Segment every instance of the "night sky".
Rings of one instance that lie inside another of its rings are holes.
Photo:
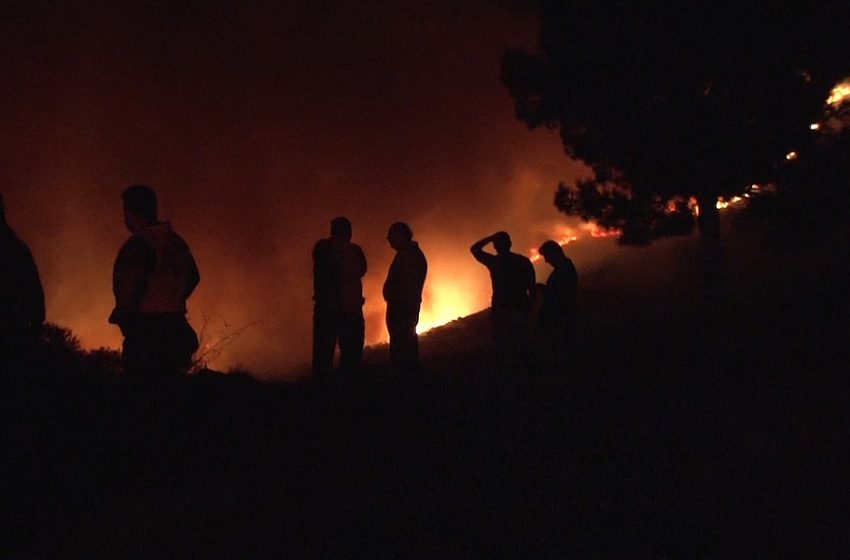
[[[467,253],[470,243],[501,228],[512,232],[516,251],[526,253],[569,222],[551,205],[556,184],[584,173],[581,165],[566,158],[555,131],[530,132],[514,118],[510,97],[499,81],[500,57],[506,48],[536,45],[538,30],[534,9],[517,2],[411,2],[394,0],[341,6],[330,2],[268,3],[107,3],[84,8],[58,2],[4,7],[0,20],[3,116],[0,126],[0,180],[10,224],[32,249],[45,286],[49,321],[71,328],[85,347],[120,347],[120,332],[105,321],[112,307],[111,270],[116,252],[128,234],[122,222],[120,192],[129,184],[145,182],[159,191],[160,214],[190,243],[201,270],[202,281],[189,303],[189,321],[213,342],[226,323],[236,328],[251,324],[212,366],[225,369],[239,364],[262,373],[279,372],[308,359],[311,335],[311,249],[337,214],[349,217],[370,265],[365,281],[367,344],[385,339],[380,288],[393,253],[384,239],[388,225],[407,220],[430,261],[422,322],[433,325],[488,306],[488,273]],[[571,246],[577,264],[588,266],[612,245],[589,241]]]

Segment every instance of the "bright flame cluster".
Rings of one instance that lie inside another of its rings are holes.
[[[846,79],[833,87],[827,100],[827,104],[833,107],[838,107],[850,97],[850,79]]]
[[[563,247],[579,240],[579,233],[570,228],[563,228],[556,231],[553,239],[559,246]],[[596,223],[591,223],[586,229],[591,238],[597,238],[618,237],[622,235],[622,231],[618,229],[606,229],[599,227]],[[537,248],[531,248],[529,251],[529,257],[532,262],[537,262],[542,258]]]
[[[427,300],[423,304],[416,330],[419,335],[436,327],[441,326],[475,311],[473,303],[470,299],[468,291],[461,286],[451,282],[442,281],[432,283]]]
[[[716,208],[719,210],[746,205],[749,200],[764,195],[771,195],[776,193],[777,186],[771,183],[762,185],[758,184],[753,184],[747,187],[741,195],[733,196],[729,198],[719,197],[716,203]]]

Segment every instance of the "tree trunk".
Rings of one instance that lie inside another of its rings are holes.
[[[716,205],[717,196],[713,193],[700,196],[698,200],[699,208],[699,215],[698,224],[700,236],[701,257],[703,288],[707,290],[706,295],[710,296],[715,293],[715,289],[723,287],[725,276],[723,272],[720,233],[720,215]]]
[[[698,336],[704,367],[717,374],[722,367],[724,332],[729,329],[726,310],[728,298],[725,272],[721,247],[720,228],[720,215],[716,206],[717,194],[709,192],[698,198],[700,212],[698,222],[700,237],[700,280],[698,310],[699,331]]]

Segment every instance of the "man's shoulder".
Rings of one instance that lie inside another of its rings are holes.
[[[353,243],[349,243],[347,246],[347,250],[352,253],[355,254],[359,255],[363,255],[364,253],[361,247],[357,244]]]
[[[25,242],[16,235],[14,231],[7,227],[6,229],[0,230],[0,247],[2,247],[4,251],[15,254],[23,252],[29,252],[29,249]]]
[[[418,243],[416,243],[413,247],[413,251],[416,256],[416,258],[425,261],[426,259],[424,252],[423,252]]]
[[[122,270],[127,267],[132,267],[141,266],[145,268],[152,266],[152,263],[156,261],[156,251],[150,241],[136,234],[134,234],[127,239],[121,247],[116,258],[115,263],[116,270]]]
[[[533,266],[530,259],[524,255],[514,252],[510,252],[510,258],[512,262],[519,266]]]
[[[174,230],[170,222],[158,222],[147,227],[132,235],[128,242],[135,238],[147,245],[153,247],[173,244],[177,244],[188,248],[188,245],[183,237]]]
[[[330,246],[330,240],[326,238],[317,241],[313,248],[313,258],[324,256]]]
[[[127,238],[123,244],[120,250],[121,253],[131,253],[139,251],[152,250],[152,240],[146,236],[136,233]]]

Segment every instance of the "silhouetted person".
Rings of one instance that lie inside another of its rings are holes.
[[[43,289],[37,268],[29,248],[14,232],[6,221],[2,196],[0,194],[0,365],[16,363],[25,358],[35,349],[39,339],[41,326],[45,319],[45,306]]]
[[[186,301],[200,281],[198,269],[186,242],[174,232],[169,222],[162,222],[157,220],[157,199],[154,190],[145,185],[135,185],[127,188],[122,194],[125,224],[132,235],[121,248],[115,262],[113,272],[113,288],[116,304],[108,321],[119,326],[124,337],[122,363],[125,374],[131,379],[142,381],[175,377],[185,373],[198,346],[198,338],[186,319]]]
[[[396,252],[383,287],[383,298],[387,302],[386,321],[390,339],[390,353],[393,370],[398,373],[407,374],[415,373],[418,369],[418,340],[416,329],[418,323],[424,283],[427,272],[427,261],[417,242],[413,240],[413,232],[407,224],[399,222],[393,224],[388,230],[387,241]]]
[[[512,243],[508,233],[501,231],[477,241],[469,248],[474,258],[486,266],[489,271],[493,290],[492,295],[490,316],[497,350],[508,362],[509,367],[514,368],[528,365],[529,333],[529,313],[536,289],[535,272],[530,260],[524,256],[510,251]],[[484,247],[492,242],[496,255],[484,251]]]
[[[539,317],[539,323],[545,345],[545,350],[548,357],[546,366],[561,369],[567,364],[574,332],[577,308],[577,295],[578,275],[573,262],[565,255],[561,246],[552,240],[544,242],[539,249],[539,253],[553,269],[545,285]]]
[[[332,372],[335,347],[339,344],[340,352],[339,368],[343,372],[353,372],[360,366],[363,350],[365,325],[362,308],[365,301],[362,295],[362,278],[367,270],[367,263],[361,247],[351,242],[352,226],[348,218],[338,217],[331,221],[330,237],[317,242],[313,251],[314,307],[313,340],[313,374],[321,379]]]

